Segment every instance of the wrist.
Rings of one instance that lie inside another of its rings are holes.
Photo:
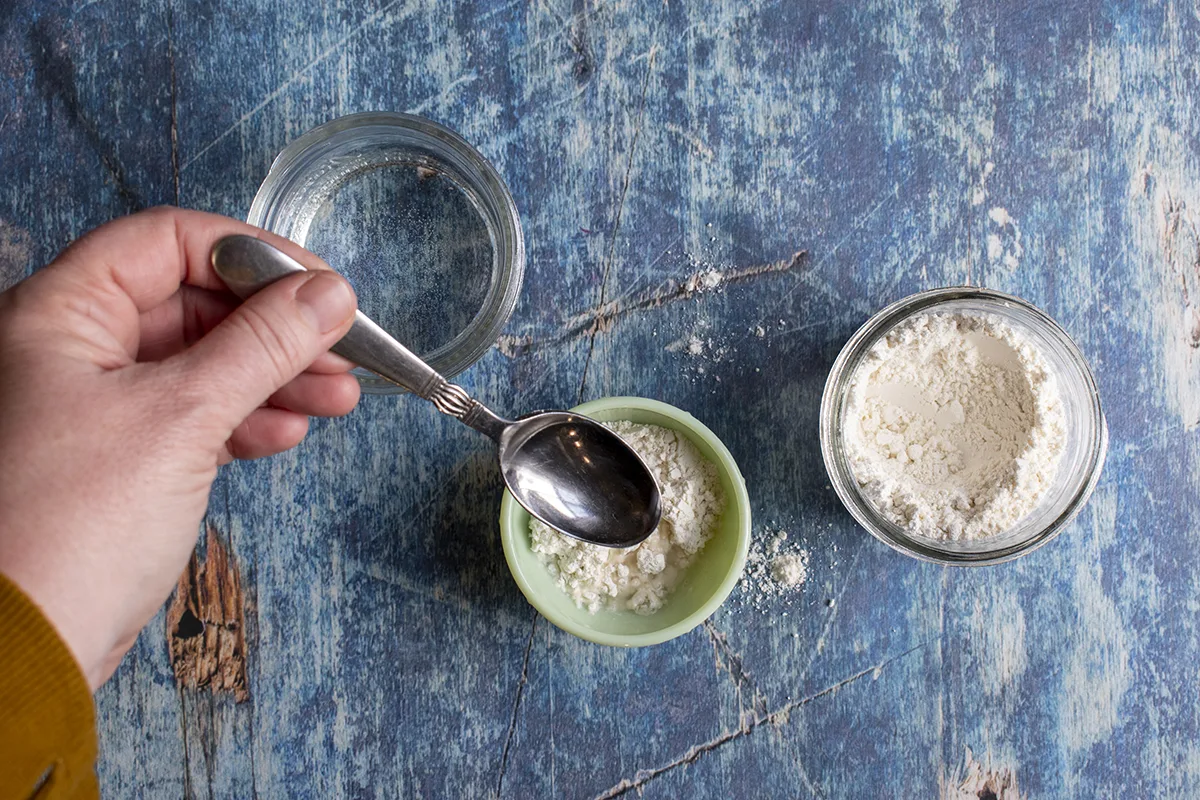
[[[43,570],[17,559],[3,558],[0,562],[0,574],[21,591],[38,610],[54,630],[73,658],[79,670],[86,680],[90,690],[94,691],[104,681],[100,675],[102,654],[107,649],[102,641],[107,635],[94,624],[89,624],[76,612],[81,601],[74,599],[70,589],[55,585],[54,573]]]

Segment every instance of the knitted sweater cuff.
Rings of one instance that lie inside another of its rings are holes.
[[[0,797],[71,798],[97,796],[95,765],[97,750],[94,703],[86,681],[71,651],[42,612],[17,586],[0,573],[0,754]]]

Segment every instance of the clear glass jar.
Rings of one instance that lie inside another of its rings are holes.
[[[449,378],[475,363],[496,340],[515,307],[523,280],[525,252],[522,228],[510,191],[493,166],[458,134],[432,121],[404,113],[372,112],[345,116],[313,129],[287,146],[277,157],[253,201],[247,222],[280,234],[315,252],[351,281],[359,295],[360,309]],[[405,390],[364,369],[356,371],[365,392],[394,393]]]
[[[1086,503],[1098,481],[1107,450],[1108,431],[1094,378],[1080,349],[1048,315],[1021,299],[995,291],[968,287],[953,287],[922,292],[900,300],[875,314],[847,342],[833,365],[824,390],[820,413],[820,438],[824,462],[835,491],[855,519],[875,537],[899,551],[923,560],[959,565],[996,564],[1029,553],[1061,532]],[[1053,485],[1030,514],[1001,534],[974,541],[944,541],[913,535],[880,514],[858,486],[845,449],[846,407],[855,373],[874,344],[905,320],[927,312],[951,313],[960,312],[994,315],[1025,334],[1041,351],[1056,374],[1065,416],[1067,440]]]

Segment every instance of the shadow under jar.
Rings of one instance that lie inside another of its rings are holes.
[[[1107,451],[1108,432],[1095,381],[1081,350],[1047,314],[1019,298],[986,289],[958,287],[924,291],[901,300],[876,313],[847,342],[833,365],[823,393],[820,415],[820,438],[824,462],[833,487],[850,513],[869,533],[900,552],[923,560],[956,565],[996,564],[1029,553],[1061,532],[1083,507],[1097,484]],[[846,443],[848,401],[859,370],[874,345],[904,321],[929,313],[994,316],[1021,333],[1041,352],[1056,378],[1064,414],[1066,438],[1054,480],[1033,510],[1003,532],[973,540],[943,540],[913,534],[884,516],[864,493],[852,469]]]
[[[523,279],[525,252],[520,219],[508,188],[492,165],[459,135],[441,125],[413,115],[371,111],[339,118],[305,133],[279,153],[251,205],[248,222],[283,236],[319,255],[349,280],[358,293],[360,309],[449,379],[475,363],[496,340],[515,307]],[[355,370],[365,392],[395,393],[406,391],[367,370]]]

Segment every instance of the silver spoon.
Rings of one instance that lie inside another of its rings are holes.
[[[534,516],[560,532],[586,542],[611,547],[631,547],[645,540],[660,520],[660,493],[655,479],[638,455],[618,435],[591,419],[570,412],[544,411],[513,421],[500,418],[457,386],[451,383],[358,310],[352,329],[331,350],[432,402],[439,410],[495,440],[503,479],[517,501]],[[286,275],[306,269],[301,264],[268,243],[250,236],[236,235],[219,240],[212,250],[213,268],[233,293],[244,299]]]

